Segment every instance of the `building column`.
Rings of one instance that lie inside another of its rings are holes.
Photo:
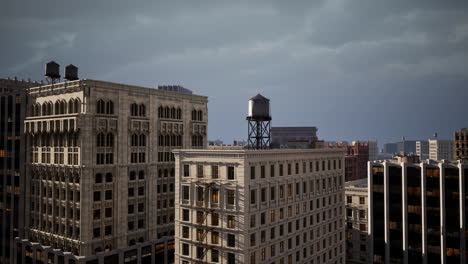
[[[441,239],[440,243],[441,247],[440,246],[441,254],[441,264],[446,264],[446,231],[446,227],[445,229],[446,224],[445,217],[446,217],[445,198],[445,174],[444,167],[445,169],[444,163],[440,163],[438,164],[440,171],[440,239]]]
[[[374,224],[373,213],[373,194],[372,190],[373,186],[372,162],[369,161],[367,164],[368,174],[367,180],[368,182],[367,197],[368,195],[368,262],[371,262],[373,259],[374,243],[373,234],[374,236],[373,228]]]
[[[422,163],[420,164],[421,170],[421,196],[422,228],[422,256],[423,264],[427,264],[428,259],[427,256],[428,252],[427,251],[427,243],[428,245],[427,238],[427,212],[426,191],[426,169],[427,165],[426,163]]]
[[[390,263],[390,242],[389,223],[389,214],[390,216],[389,207],[389,202],[390,198],[389,191],[389,165],[388,161],[385,161],[384,164],[384,219],[384,226],[385,248],[385,258],[384,262],[386,263]]]
[[[402,244],[403,256],[403,262],[404,264],[408,264],[408,229],[409,225],[408,220],[408,196],[407,189],[408,191],[407,184],[407,163],[403,162],[401,163],[402,175],[402,240],[403,246]]]
[[[466,213],[464,209],[466,205],[465,202],[465,194],[467,190],[465,190],[465,179],[468,175],[464,175],[464,168],[463,163],[459,162],[458,160],[459,176],[459,193],[460,201],[459,205],[460,215],[460,257],[461,263],[466,263],[466,253],[467,247],[466,242],[465,231],[467,227],[465,225]]]

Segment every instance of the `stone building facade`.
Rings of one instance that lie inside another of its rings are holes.
[[[110,254],[117,249],[134,248],[137,244],[151,243],[174,235],[174,157],[171,151],[177,148],[204,148],[206,144],[208,114],[207,109],[207,97],[185,93],[92,80],[79,80],[30,88],[28,94],[30,98],[26,120],[24,126],[28,138],[27,151],[27,180],[26,210],[31,213],[26,219],[26,239],[44,246],[85,257],[97,254]]]
[[[175,243],[176,247],[175,262],[179,264],[198,263],[275,263],[279,264],[294,263],[345,263],[344,210],[344,151],[340,149],[317,149],[297,150],[285,149],[283,150],[176,150],[176,228]]]
[[[24,222],[24,196],[25,190],[24,186],[25,182],[24,160],[25,156],[25,141],[23,127],[27,100],[26,95],[27,88],[38,85],[37,83],[21,80],[0,78],[0,263],[10,263],[13,258],[14,246],[14,238],[22,234]]]
[[[358,263],[368,263],[367,259],[368,257],[367,251],[368,243],[367,226],[368,228],[368,218],[367,214],[368,210],[368,194],[367,179],[362,179],[345,183],[346,207],[346,262],[351,264]]]

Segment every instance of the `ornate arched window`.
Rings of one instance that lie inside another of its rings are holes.
[[[112,133],[108,133],[106,136],[106,146],[111,147],[114,145],[114,135]]]
[[[75,106],[74,105],[75,113],[81,113],[81,100],[77,98],[74,102]]]
[[[131,137],[131,145],[132,147],[137,146],[138,146],[138,135],[136,134],[132,134]]]
[[[68,103],[68,113],[74,113],[76,112],[75,107],[75,100],[72,98],[71,98]]]
[[[170,112],[169,107],[166,106],[165,108],[164,115],[165,118],[169,118],[170,115],[169,110]]]
[[[143,134],[142,133],[139,137],[139,146],[146,146],[146,136]]]
[[[197,120],[197,112],[194,108],[194,110],[192,110],[192,120]]]
[[[181,119],[181,110],[179,107],[177,110],[177,119]]]
[[[53,113],[53,104],[50,100],[47,104],[47,115],[52,115]]]
[[[42,103],[42,115],[47,115],[47,105],[46,101],[43,105]]]
[[[160,106],[158,108],[158,116],[159,118],[163,118],[163,108],[164,107]]]
[[[104,147],[105,145],[105,135],[103,133],[99,133],[97,136],[97,147]]]
[[[55,115],[61,114],[60,113],[60,103],[61,102],[57,101],[55,103],[54,111]]]
[[[106,102],[106,114],[114,114],[114,105],[112,101],[110,100]]]
[[[137,108],[138,108],[136,103],[134,103],[130,105],[130,115],[133,116],[137,116],[137,110],[138,112]]]
[[[98,99],[97,106],[97,113],[100,114],[104,114],[105,112],[105,104],[103,100],[101,98],[99,101]]]
[[[143,117],[147,116],[146,115],[146,109],[144,104],[141,104],[139,107],[139,115]]]
[[[176,118],[176,114],[175,109],[173,106],[171,109],[170,118],[175,119]]]
[[[66,101],[65,100],[61,100],[60,103],[60,114],[65,114],[66,112],[66,107],[67,109],[66,105]]]

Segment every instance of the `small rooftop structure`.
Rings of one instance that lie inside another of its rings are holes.
[[[192,94],[192,91],[179,85],[161,85],[157,87],[159,88],[157,89],[162,90],[175,92],[187,94]]]

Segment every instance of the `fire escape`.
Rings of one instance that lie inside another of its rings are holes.
[[[195,203],[195,207],[197,211],[196,222],[196,240],[198,245],[196,255],[197,260],[196,263],[199,264],[208,262],[205,258],[209,250],[215,247],[209,244],[208,237],[209,233],[214,229],[212,225],[208,223],[208,216],[212,214],[217,206],[213,207],[212,200],[214,195],[212,192],[218,184],[211,180],[199,179],[195,183],[197,190],[197,196],[198,194],[198,188],[203,188],[202,199],[198,198]],[[218,191],[216,199],[218,199],[219,204],[219,194],[220,190],[218,187],[217,191]],[[203,252],[199,253],[198,249],[203,248]],[[203,215],[199,215],[200,211]]]

